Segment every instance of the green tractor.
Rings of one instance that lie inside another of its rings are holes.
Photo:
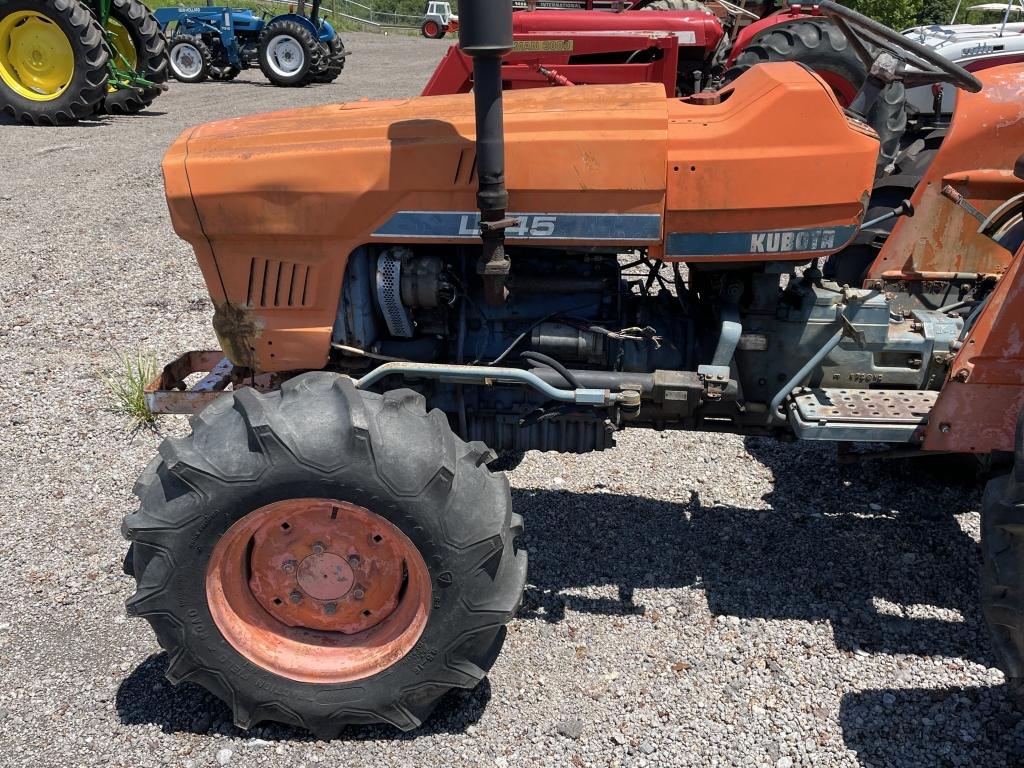
[[[166,38],[150,10],[139,0],[0,0],[0,111],[10,114],[18,122],[30,125],[66,125],[98,113],[131,114],[147,108],[167,85]]]

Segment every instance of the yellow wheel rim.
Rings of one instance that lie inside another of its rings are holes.
[[[18,95],[33,101],[48,101],[58,98],[67,89],[74,74],[75,62],[71,43],[64,31],[51,19],[36,11],[20,10],[0,18],[0,80]]]
[[[111,17],[108,21],[106,29],[114,53],[113,62],[118,69],[127,69],[136,70],[138,56],[136,49],[128,29],[118,21]],[[119,89],[111,85],[108,90],[112,92]]]

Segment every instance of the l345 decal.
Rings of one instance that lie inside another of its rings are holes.
[[[669,233],[666,242],[666,255],[672,257],[731,256],[766,256],[791,253],[831,253],[845,246],[856,234],[857,227],[849,225],[785,230],[708,233]],[[513,240],[568,240],[590,242],[652,244],[661,242],[661,216],[656,214],[583,213],[509,213],[518,223],[506,230],[506,236]],[[398,211],[372,233],[376,239],[413,239],[474,240],[479,238],[479,212]]]
[[[658,243],[661,238],[661,216],[657,214],[571,213],[523,213],[509,212],[507,216],[518,220],[518,224],[506,230],[506,236],[511,239],[574,240],[589,242],[644,243]],[[375,238],[438,238],[450,240],[479,238],[479,212],[443,212],[399,211],[372,233]]]

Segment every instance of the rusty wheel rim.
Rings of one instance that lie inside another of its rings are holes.
[[[368,677],[390,667],[409,652],[422,634],[429,612],[431,593],[429,573],[417,547],[395,525],[364,507],[327,499],[292,499],[263,506],[233,524],[216,545],[207,568],[206,593],[213,620],[227,641],[248,660],[271,672],[298,681],[320,683],[346,682]]]

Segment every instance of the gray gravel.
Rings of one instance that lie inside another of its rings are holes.
[[[119,519],[134,506],[131,484],[158,446],[157,434],[127,434],[124,419],[110,410],[100,376],[115,367],[117,351],[151,351],[161,359],[212,344],[209,302],[190,252],[172,233],[162,197],[159,159],[176,134],[195,122],[257,111],[364,97],[408,97],[419,90],[446,44],[414,38],[353,35],[346,41],[356,54],[336,85],[298,90],[268,88],[253,74],[231,84],[174,85],[149,114],[66,129],[29,129],[0,124],[0,371],[0,479],[0,766],[386,766],[1003,766],[1024,762],[1024,723],[1009,703],[981,624],[976,596],[979,491],[913,475],[910,465],[839,468],[828,447],[784,445],[735,437],[637,432],[623,435],[618,451],[587,457],[531,454],[512,475],[515,503],[526,518],[531,570],[527,599],[490,677],[476,691],[452,695],[421,733],[402,735],[380,728],[354,729],[332,744],[274,725],[244,733],[231,726],[226,708],[194,685],[173,689],[162,677],[166,662],[145,623],[122,615],[132,585],[120,572]],[[183,425],[164,420],[165,434]]]

